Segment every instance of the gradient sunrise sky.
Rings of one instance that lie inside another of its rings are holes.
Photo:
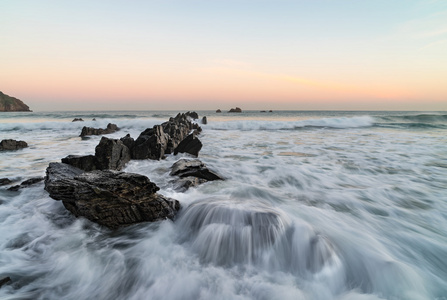
[[[23,100],[34,110],[90,110],[227,109],[236,105],[245,109],[408,110],[447,110],[447,1],[385,0],[287,0],[265,1],[261,0],[155,1],[79,0],[75,1],[47,0],[0,0],[0,91]]]

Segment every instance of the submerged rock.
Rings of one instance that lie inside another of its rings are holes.
[[[7,189],[10,191],[17,191],[22,188],[25,188],[40,182],[44,180],[44,178],[42,177],[34,177],[32,178],[31,178],[22,182],[20,185],[16,185],[9,188]]]
[[[9,276],[7,277],[1,278],[0,281],[0,289],[3,285],[11,283],[12,281],[10,277]]]
[[[28,144],[24,141],[19,141],[11,139],[5,139],[0,142],[0,151],[5,150],[17,150],[28,147]]]
[[[72,166],[61,163],[50,163],[45,181],[45,188],[49,193],[50,197],[56,200],[62,200],[65,207],[77,217],[82,216],[92,221],[110,228],[115,228],[142,222],[151,222],[166,219],[173,219],[180,208],[179,201],[155,193],[160,189],[144,175],[108,170],[100,170],[85,172]]]
[[[221,180],[225,180],[221,176],[214,172],[208,169],[204,163],[197,159],[190,160],[186,159],[181,159],[172,165],[170,175],[181,177],[175,181],[175,185],[174,189],[180,191],[184,191],[190,188],[198,185],[208,181]]]
[[[113,133],[119,130],[118,126],[115,124],[109,123],[106,128],[106,129],[97,128],[87,127],[85,126],[83,127],[80,135],[81,137],[91,135],[100,135]]]
[[[0,186],[11,184],[12,182],[10,179],[6,178],[0,178]]]

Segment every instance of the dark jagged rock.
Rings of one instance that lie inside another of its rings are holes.
[[[217,108],[216,113],[221,113],[222,112],[219,108],[218,110]]]
[[[74,122],[79,122],[79,121],[83,122],[84,120],[81,118],[75,118],[71,121]]]
[[[1,278],[0,281],[0,289],[3,285],[11,283],[12,281],[10,277],[9,276],[7,277]]]
[[[261,110],[260,112],[265,113],[266,111],[265,110]]]
[[[18,141],[11,139],[5,139],[0,142],[0,151],[5,150],[17,150],[28,147],[28,145],[26,142],[22,141]]]
[[[64,163],[70,165],[85,171],[92,171],[98,169],[96,164],[96,157],[93,155],[80,156],[78,155],[70,155],[61,159],[62,163]]]
[[[241,113],[242,112],[241,108],[237,107],[235,108],[231,108],[229,112],[232,113]]]
[[[83,127],[80,135],[81,137],[91,135],[100,135],[113,133],[119,130],[119,129],[116,124],[109,123],[106,128],[107,129],[97,128],[87,127],[85,126]]]
[[[22,188],[25,188],[40,182],[44,180],[44,178],[42,177],[34,177],[32,178],[31,178],[22,182],[20,185],[16,185],[9,188],[7,189],[10,191],[17,191]]]
[[[127,135],[123,137],[120,139],[123,143],[124,145],[128,147],[131,153],[132,154],[135,143],[135,140],[129,135],[131,134],[127,134]]]
[[[45,188],[53,199],[62,201],[65,207],[76,216],[82,216],[92,221],[110,228],[115,228],[142,222],[150,222],[167,219],[173,219],[180,208],[179,202],[156,193],[160,189],[144,175],[109,170],[85,172],[74,167],[61,163],[50,163],[45,181]]]
[[[164,131],[162,125],[155,125],[152,129],[147,129],[143,132],[140,135],[135,142],[133,149],[132,158],[139,159],[151,159],[158,160],[164,158],[165,151],[168,146],[169,137]]]
[[[214,172],[208,169],[204,163],[198,159],[181,159],[172,165],[170,174],[171,176],[188,177],[190,176],[204,179],[208,181],[219,180],[224,180],[221,176]]]
[[[130,147],[133,159],[152,159],[156,160],[163,159],[166,154],[170,154],[174,152],[185,138],[189,135],[192,130],[199,132],[203,129],[198,124],[191,122],[186,114],[179,114],[174,118],[170,117],[169,121],[165,122],[160,125],[156,125],[152,128],[149,128],[142,132],[138,138],[133,142],[130,137],[125,136],[122,140],[132,146]]]
[[[104,170],[108,169],[115,170],[120,170],[124,167],[126,163],[130,161],[131,157],[129,149],[121,140],[117,139],[110,139],[103,136],[99,144],[95,147],[96,168],[99,170]]]
[[[197,119],[195,120],[199,119],[199,117],[198,113],[194,112],[195,111],[191,112],[189,111],[185,113],[185,115],[193,119]]]
[[[205,125],[209,122],[207,122],[207,118],[205,115],[202,119],[201,123]]]
[[[10,179],[6,178],[0,178],[0,186],[11,184],[12,182]]]
[[[274,112],[271,110],[269,110],[269,112]]]
[[[27,105],[20,100],[14,97],[12,97],[1,92],[0,93],[0,112],[19,111],[24,111],[29,112],[31,111]]]
[[[180,144],[175,148],[174,153],[175,155],[179,153],[187,153],[197,157],[199,152],[202,148],[202,144],[200,140],[198,139],[194,133],[192,133],[180,142]]]

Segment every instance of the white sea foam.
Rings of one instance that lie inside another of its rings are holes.
[[[350,128],[369,127],[374,124],[374,118],[367,116],[361,116],[357,117],[326,118],[302,120],[300,121],[271,121],[249,120],[243,120],[220,122],[210,123],[207,127],[218,130],[279,130],[298,129],[308,127],[342,128]]]
[[[308,299],[372,300],[383,299],[442,299],[446,294],[447,208],[445,155],[447,144],[444,131],[416,131],[375,127],[376,116],[328,116],[323,114],[295,121],[253,121],[243,117],[237,120],[208,123],[200,136],[203,146],[199,157],[210,168],[224,176],[226,180],[206,183],[181,194],[173,189],[170,167],[178,159],[188,155],[169,155],[162,161],[140,160],[131,161],[124,170],[146,175],[160,187],[160,193],[179,200],[183,208],[175,222],[165,221],[152,224],[141,224],[114,231],[110,231],[83,219],[75,219],[59,202],[49,198],[41,183],[14,193],[0,186],[0,277],[11,276],[13,283],[0,288],[0,299],[147,299],[148,295],[153,299]],[[118,138],[129,132],[134,138],[143,130],[165,120],[125,118],[109,118],[79,123],[31,120],[17,130],[2,131],[2,137],[21,139],[29,142],[30,148],[11,152],[0,152],[0,178],[8,177],[19,182],[33,176],[44,176],[47,164],[70,154],[92,154],[101,137],[79,138],[80,130],[84,125],[103,129],[110,121],[123,129],[109,137]],[[344,129],[340,130],[292,130],[306,126]]]

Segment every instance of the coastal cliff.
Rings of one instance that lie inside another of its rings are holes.
[[[5,94],[0,91],[0,112],[17,111],[31,111],[28,106],[18,99],[13,97],[11,97]]]

